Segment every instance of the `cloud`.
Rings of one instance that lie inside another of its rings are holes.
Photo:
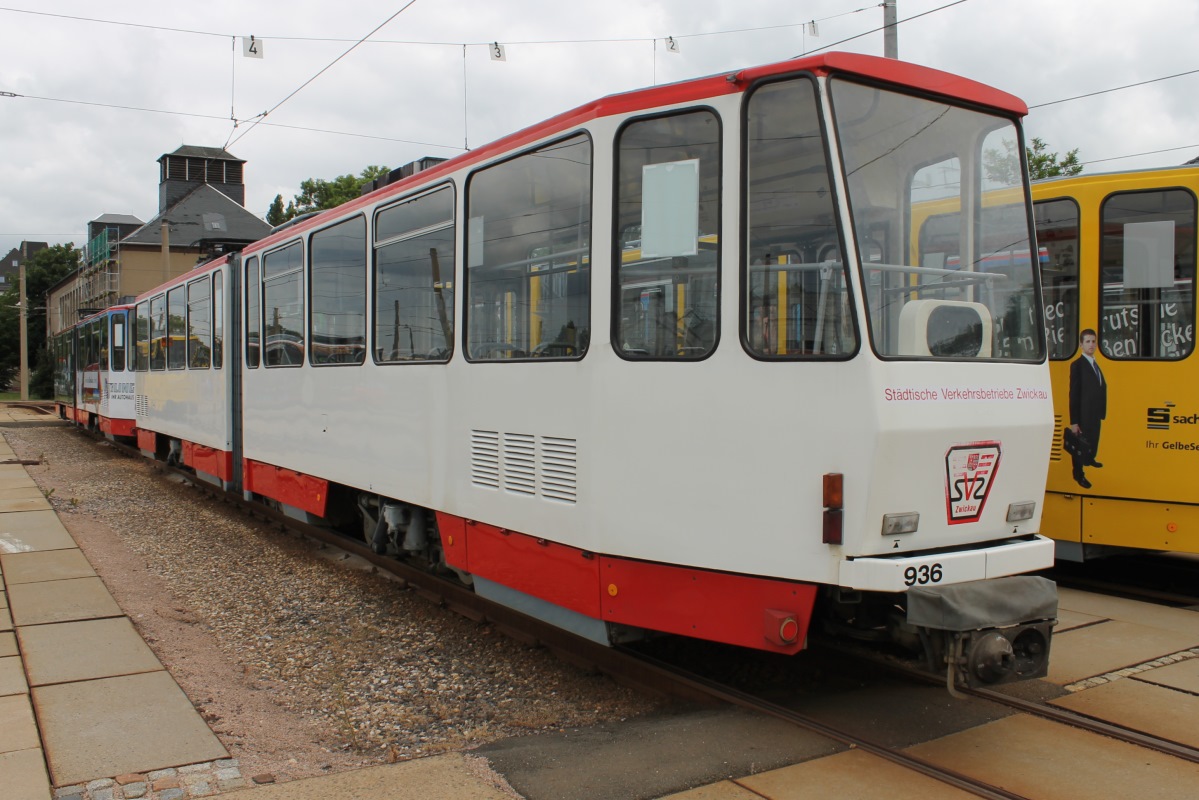
[[[605,2],[418,0],[368,42],[344,57],[251,130],[247,121],[278,104],[398,8],[351,0],[333,4],[294,0],[281,15],[277,5],[218,0],[193,6],[133,0],[114,6],[62,0],[51,13],[181,29],[175,32],[0,10],[0,23],[9,34],[0,64],[0,90],[26,96],[0,99],[0,252],[24,240],[79,241],[88,221],[103,213],[128,213],[147,220],[157,213],[158,157],[182,145],[223,146],[246,161],[247,208],[262,216],[277,193],[290,200],[306,177],[332,178],[376,163],[394,167],[426,155],[446,156],[484,143],[604,95],[779,60],[824,47],[882,55],[882,9],[872,4],[823,0],[802,6],[776,0],[737,4],[714,0],[609,0]],[[1011,0],[1001,3],[971,0],[900,25],[900,57],[994,85],[1036,104],[1193,69],[1189,59],[1199,6],[1180,0],[1134,5],[1105,0]],[[1199,74],[1031,111],[1026,128],[1061,153],[1077,147],[1084,162],[1199,143]],[[1199,154],[1198,148],[1095,164],[1097,170],[1175,164]],[[899,0],[900,21],[939,8],[944,0]],[[240,37],[253,34],[264,42],[265,59],[242,58]],[[492,62],[484,45],[495,40],[506,44],[508,61]],[[198,116],[127,111],[60,100],[154,109]],[[14,8],[46,12],[44,3],[15,0]],[[676,36],[680,53],[665,52],[666,36]],[[812,37],[802,23],[819,19],[819,37]],[[344,137],[301,128],[354,133]]]

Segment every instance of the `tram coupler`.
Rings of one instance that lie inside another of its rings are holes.
[[[907,592],[907,623],[921,631],[932,664],[946,663],[950,688],[978,688],[1043,677],[1047,674],[1051,635],[1057,614],[1056,583],[1037,576],[1010,576],[1002,578],[942,586],[913,588]]]

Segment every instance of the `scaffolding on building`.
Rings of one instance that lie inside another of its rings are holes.
[[[120,230],[116,227],[106,227],[89,242],[83,253],[78,282],[79,290],[79,308],[105,308],[116,303],[120,295]]]

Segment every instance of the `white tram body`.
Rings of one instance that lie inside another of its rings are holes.
[[[131,305],[117,305],[89,316],[62,333],[54,344],[56,363],[56,396],[61,415],[88,429],[99,431],[109,439],[132,437],[134,432],[134,373],[128,342],[132,341],[129,331]],[[63,381],[59,379],[64,370],[71,370],[74,378]]]
[[[903,638],[933,630],[946,638],[934,649],[962,671],[960,683],[986,683],[1044,674],[1057,597],[1051,583],[1018,575],[1051,566],[1054,544],[1038,534],[1053,422],[1026,178],[1018,158],[1005,171],[987,168],[997,153],[1023,153],[1020,100],[968,80],[901,62],[833,53],[606,98],[377,189],[361,198],[278,231],[217,266],[231,288],[224,379],[239,371],[240,388],[181,384],[191,370],[139,372],[139,427],[229,453],[246,494],[359,533],[376,547],[455,572],[482,594],[604,642],[657,630],[792,654],[804,646],[810,625]],[[960,231],[930,244],[913,235],[919,205],[948,198],[960,208]]]
[[[226,320],[230,319],[231,295],[225,291],[228,279],[228,258],[223,258],[203,265],[137,297],[132,317],[136,330],[136,415],[138,447],[144,454],[196,470],[197,476],[228,489],[233,483],[233,366],[225,363]]]

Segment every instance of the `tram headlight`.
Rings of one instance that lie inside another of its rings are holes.
[[[916,512],[884,514],[881,532],[883,536],[915,533],[918,528],[920,514]]]
[[[1006,520],[1010,523],[1025,521],[1033,518],[1036,506],[1036,501],[1028,501],[1022,502],[1011,503],[1008,508]]]

